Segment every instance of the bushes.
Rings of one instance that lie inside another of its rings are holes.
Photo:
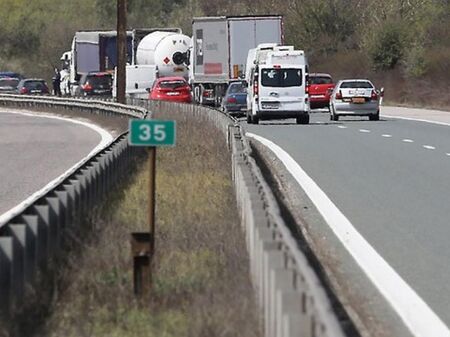
[[[386,70],[393,69],[403,57],[405,48],[408,44],[408,36],[400,23],[391,22],[380,27],[371,38],[368,43],[368,50],[373,67],[377,70]]]

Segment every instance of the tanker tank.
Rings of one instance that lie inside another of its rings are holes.
[[[191,38],[183,34],[171,32],[157,31],[149,34],[142,39],[137,48],[136,57],[136,63],[139,65],[155,65],[158,67],[159,77],[176,76],[188,77],[188,50],[191,43]]]

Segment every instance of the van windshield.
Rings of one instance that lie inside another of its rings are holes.
[[[262,69],[262,76],[261,85],[268,87],[285,87],[302,86],[302,70],[300,69],[282,68],[284,69],[275,69]]]

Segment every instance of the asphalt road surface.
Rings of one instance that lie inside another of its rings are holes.
[[[62,174],[86,156],[98,145],[101,140],[100,134],[85,126],[62,120],[17,114],[0,111],[0,215],[15,206]]]
[[[292,157],[325,193],[365,239],[397,273],[426,303],[446,325],[450,325],[450,126],[433,124],[410,120],[382,117],[380,121],[370,122],[366,118],[344,117],[337,122],[330,122],[328,113],[312,113],[310,125],[296,125],[294,120],[278,121],[263,121],[258,125],[245,125],[246,131],[263,137],[278,145]],[[408,115],[408,109],[386,108],[383,113],[404,117],[423,118],[419,111]],[[436,113],[431,113],[435,121],[450,122],[450,112],[439,117]]]

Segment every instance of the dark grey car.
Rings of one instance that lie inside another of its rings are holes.
[[[245,114],[247,107],[247,87],[243,81],[239,81],[237,82],[232,82],[229,86],[223,99],[222,104],[222,110],[231,114]]]

